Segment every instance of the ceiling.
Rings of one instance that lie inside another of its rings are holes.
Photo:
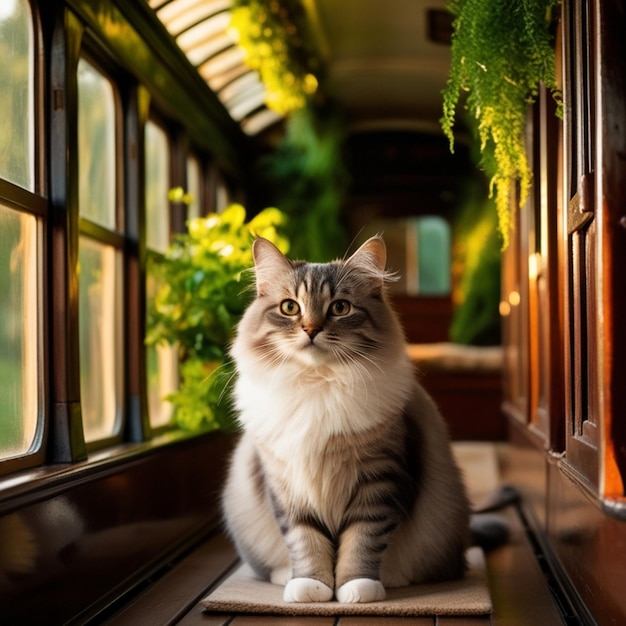
[[[345,110],[350,124],[361,127],[390,128],[402,126],[436,128],[441,114],[441,93],[446,81],[450,57],[449,39],[451,30],[449,14],[445,11],[445,0],[302,0],[309,28],[324,69],[323,90],[338,100]],[[235,34],[229,29],[232,0],[146,0],[194,66],[248,135],[257,135],[280,121],[282,116],[264,106],[264,89],[257,73],[246,67],[243,51],[238,47]]]
[[[441,92],[446,82],[450,59],[449,37],[450,21],[445,8],[445,0],[354,0],[310,0],[311,10],[319,17],[316,30],[326,50],[327,88],[344,106],[352,122],[361,124],[388,125],[408,123],[436,125],[442,114]],[[437,33],[444,43],[437,43],[428,36]]]

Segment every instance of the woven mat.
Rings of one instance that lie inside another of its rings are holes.
[[[201,602],[205,610],[211,612],[294,615],[336,616],[341,615],[393,616],[448,615],[486,615],[493,611],[486,575],[484,556],[479,548],[471,548],[468,552],[468,561],[470,568],[466,576],[461,580],[441,583],[388,589],[386,599],[378,602],[358,604],[341,604],[337,602],[303,603],[287,603],[282,600],[283,587],[255,579],[251,569],[246,565],[241,566]]]

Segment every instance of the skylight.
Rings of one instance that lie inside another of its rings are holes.
[[[254,135],[280,120],[282,116],[268,109],[265,103],[265,89],[257,72],[246,65],[244,52],[237,44],[234,34],[229,30],[233,0],[146,0],[192,64],[224,105],[233,119],[238,122],[245,133]]]

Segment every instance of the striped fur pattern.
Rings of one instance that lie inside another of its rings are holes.
[[[465,572],[464,551],[468,544],[469,509],[462,481],[452,456],[446,428],[436,406],[415,379],[400,325],[388,303],[385,286],[392,278],[385,270],[386,251],[382,238],[373,237],[348,259],[325,264],[288,261],[270,242],[259,238],[254,245],[257,296],[242,318],[231,351],[237,365],[236,404],[243,433],[234,454],[223,496],[223,508],[227,527],[242,558],[251,564],[259,576],[285,586],[284,596],[287,601],[320,601],[365,602],[383,599],[385,587],[458,578]]]

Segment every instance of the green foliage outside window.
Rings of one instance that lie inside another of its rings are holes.
[[[285,215],[275,208],[267,208],[247,223],[245,208],[234,203],[222,213],[190,220],[188,233],[177,236],[164,255],[150,255],[148,268],[160,285],[148,316],[147,344],[152,345],[162,342],[179,345],[181,361],[181,383],[179,389],[167,398],[174,406],[174,422],[183,429],[194,431],[233,428],[229,397],[234,371],[227,354],[234,329],[252,296],[253,261],[251,246],[255,236],[262,236],[274,242],[284,253],[288,252],[290,242],[280,233],[285,221]]]
[[[524,135],[528,105],[536,99],[541,82],[551,91],[556,100],[560,103],[560,96],[556,80],[553,24],[559,0],[530,0],[507,2],[500,0],[451,0],[448,7],[453,15],[452,61],[447,85],[443,92],[443,108],[442,127],[453,148],[454,137],[453,130],[458,103],[465,95],[465,106],[476,120],[482,157],[481,166],[490,178],[490,191],[495,200],[504,248],[508,243],[508,235],[511,227],[510,206],[511,191],[515,182],[519,183],[520,206],[525,202],[531,182],[531,174],[526,157]]]

